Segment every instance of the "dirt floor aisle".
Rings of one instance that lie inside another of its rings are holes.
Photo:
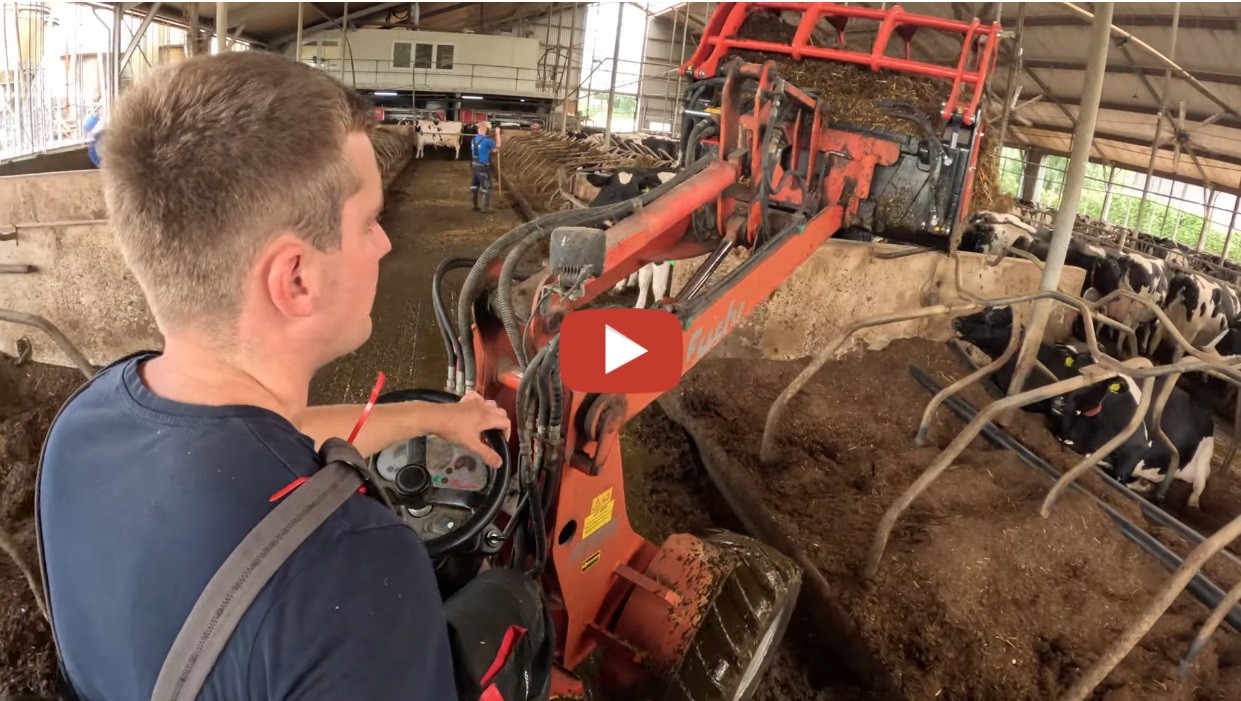
[[[392,242],[392,251],[381,261],[379,284],[372,316],[374,332],[368,342],[357,351],[329,365],[317,374],[311,388],[311,404],[364,401],[375,381],[377,371],[383,371],[387,376],[386,388],[442,388],[445,377],[444,351],[430,301],[430,282],[436,266],[443,258],[456,255],[476,255],[497,237],[522,222],[498,193],[493,193],[493,214],[482,214],[471,209],[469,160],[451,160],[428,148],[426,159],[416,159],[396,180],[386,197],[386,206],[380,221]],[[446,290],[456,293],[462,273],[455,274]]]

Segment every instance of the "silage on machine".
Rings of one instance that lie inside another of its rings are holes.
[[[873,71],[858,65],[812,58],[798,60],[782,55],[771,55],[753,51],[737,51],[731,54],[749,62],[774,61],[779,76],[805,92],[827,101],[830,119],[868,130],[881,131],[922,138],[922,134],[910,121],[888,115],[880,106],[886,101],[900,100],[911,103],[924,113],[937,131],[944,127],[941,110],[952,89],[952,80],[886,70]],[[997,209],[1005,212],[1012,199],[1000,192],[998,144],[990,136],[990,127],[984,123],[969,212]],[[770,13],[751,13],[737,34],[743,38],[791,44],[796,28]],[[869,51],[874,38],[874,31],[846,35],[846,48]],[[823,21],[827,36],[824,45],[837,48],[835,31]]]

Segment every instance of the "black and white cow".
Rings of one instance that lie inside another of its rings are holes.
[[[960,337],[978,348],[993,359],[1000,357],[1008,345],[1013,321],[1012,309],[1008,307],[998,307],[954,319],[953,325]],[[1052,344],[1042,343],[1036,358],[1055,376],[1057,381],[1073,377],[1080,373],[1080,368],[1092,362],[1089,354],[1071,343]],[[1019,354],[1015,353],[992,377],[1001,390],[1007,393]],[[1052,380],[1036,368],[1029,376],[1024,389],[1034,389],[1051,384]],[[1050,415],[1055,405],[1050,399],[1025,406],[1024,411]]]
[[[672,179],[676,175],[676,171],[672,169],[644,168],[627,168],[609,172],[588,172],[585,177],[591,185],[600,188],[598,193],[590,203],[592,207],[613,204],[636,197]]]
[[[1241,302],[1233,289],[1196,274],[1177,274],[1171,281],[1164,309],[1174,326],[1190,343],[1200,347],[1209,347],[1218,342],[1226,332],[1241,316]],[[1159,338],[1164,341],[1167,335],[1161,331]]]
[[[1099,450],[1107,442],[1121,433],[1134,414],[1141,399],[1141,388],[1130,378],[1123,376],[1077,390],[1064,397],[1061,408],[1052,423],[1055,436],[1076,452],[1089,455]],[[1193,487],[1188,504],[1196,508],[1210,475],[1214,446],[1214,424],[1209,410],[1195,403],[1188,393],[1178,387],[1173,389],[1163,412],[1160,424],[1177,451],[1180,463],[1177,478],[1190,483]],[[1137,431],[1101,462],[1113,477],[1126,484],[1133,484],[1137,477],[1149,483],[1161,483],[1170,466],[1171,453],[1156,435],[1153,401]],[[1157,395],[1167,378],[1159,378],[1152,389]]]
[[[992,255],[999,255],[1010,249],[1033,250],[1036,240],[1048,236],[1040,233],[1038,229],[1012,214],[988,211],[980,211],[972,215],[966,227],[963,231],[960,246],[961,250]]]
[[[590,203],[591,207],[607,205],[633,198],[675,177],[676,171],[669,169],[624,169],[609,173],[588,173],[586,177],[588,182],[601,189]],[[614,292],[622,292],[626,289],[637,287],[638,291],[637,308],[646,308],[649,300],[656,303],[668,295],[670,287],[673,263],[668,261],[660,263],[649,263],[614,286]]]
[[[1169,274],[1166,261],[1136,253],[1122,254],[1110,253],[1096,261],[1087,278],[1087,289],[1083,296],[1089,299],[1100,299],[1118,290],[1124,290],[1135,294],[1155,306],[1162,306],[1167,298],[1169,287]],[[1158,346],[1157,314],[1151,307],[1126,298],[1118,298],[1108,303],[1103,310],[1107,316],[1128,326],[1134,330],[1137,337],[1139,354],[1151,353]]]

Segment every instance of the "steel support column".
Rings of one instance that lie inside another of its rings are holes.
[[[1214,207],[1214,203],[1219,193],[1218,189],[1208,186],[1205,192],[1205,203],[1203,224],[1201,228],[1195,249],[1199,253],[1203,250],[1212,220],[1211,214]]]
[[[1238,210],[1241,209],[1241,183],[1239,183],[1229,224],[1222,253],[1222,258],[1227,261],[1233,235],[1235,225],[1236,226],[1238,215]]]
[[[340,73],[340,82],[345,83],[345,61],[347,45],[347,36],[349,16],[349,2],[344,2],[344,12],[341,21],[341,26],[342,32],[341,36],[340,57],[341,64]],[[351,55],[351,50],[348,54]]]
[[[110,70],[110,90],[113,101],[119,96],[121,75],[121,59],[122,55],[121,40],[122,31],[124,26],[124,12],[123,3],[118,2],[113,4],[113,23],[111,35],[111,49],[108,63]]]
[[[1142,231],[1144,213],[1155,168],[1161,131],[1166,114],[1166,102],[1170,86],[1172,71],[1170,67],[1165,72],[1164,89],[1160,99],[1159,107],[1156,117],[1156,127],[1146,174],[1143,185],[1143,191],[1139,203],[1136,223],[1133,229],[1138,232]],[[1173,61],[1175,56],[1180,16],[1180,2],[1174,3],[1170,40],[1169,55]],[[1119,243],[1122,252],[1126,246],[1128,231],[1122,230]],[[1175,126],[1172,134],[1175,138]]]
[[[228,41],[229,37],[228,28],[228,2],[216,2],[216,54],[222,54],[228,51]]]
[[[304,8],[302,2],[298,1],[297,6],[298,11],[295,56],[295,60],[300,63],[302,59],[303,28],[304,20]]]
[[[1016,96],[1018,76],[1021,70],[1022,52],[1022,37],[1026,16],[1027,2],[1020,2],[1018,11],[1017,22],[1012,49],[1010,53],[1012,63],[1009,73],[1005,93],[1005,99],[999,135],[999,143],[1002,149],[1006,140],[1011,113],[1013,109]]]
[[[570,97],[569,85],[573,62],[574,48],[576,41],[576,26],[578,15],[581,10],[577,3],[569,3],[571,9],[570,32],[568,52],[568,59],[566,68],[564,102],[562,106],[561,127],[560,131],[563,133],[567,131],[567,120]],[[584,60],[579,60],[579,66],[584,66]]]
[[[1031,148],[1026,153],[1023,169],[1021,199],[1033,203],[1035,202],[1038,192],[1039,177],[1041,168],[1041,160],[1045,152]]]
[[[1114,186],[1114,178],[1116,171],[1116,166],[1113,165],[1107,169],[1107,180],[1105,184],[1104,196],[1101,207],[1100,220],[1106,221],[1111,208]]]
[[[605,146],[610,145],[612,137],[612,126],[616,84],[619,71],[618,63],[623,23],[623,3],[617,3],[617,22],[616,35],[612,60],[612,71],[608,99],[605,130]]]
[[[1088,45],[1089,54],[1078,115],[1078,124],[1073,137],[1070,157],[1065,178],[1063,199],[1054,221],[1052,239],[1047,256],[1040,289],[1047,291],[1057,290],[1082,191],[1099,110],[1108,54],[1114,5],[1110,3],[1099,3],[1096,8]],[[1036,358],[1053,304],[1051,299],[1040,299],[1033,303],[1032,316],[1010,386],[1010,396],[1020,393]]]
[[[187,58],[191,58],[198,54],[199,48],[199,3],[196,2],[186,3],[187,25],[187,35],[186,52]]]

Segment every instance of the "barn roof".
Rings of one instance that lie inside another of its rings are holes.
[[[1165,137],[1157,153],[1156,171],[1233,190],[1241,184],[1241,68],[1241,3],[1181,3],[1174,60],[1198,79],[1202,91],[1180,77],[1165,78],[1165,66],[1134,42],[1114,41],[1109,51],[1108,70],[1096,133],[1094,159],[1141,170],[1146,168],[1157,129]],[[1084,75],[1089,21],[1067,3],[1026,3],[1022,66],[1015,93],[1020,106],[1010,126],[1009,145],[1025,145],[1060,153],[1068,153]],[[556,3],[418,2],[418,27],[446,31],[498,31],[547,13]],[[296,3],[230,3],[230,26],[249,39],[277,49],[292,41],[297,31]],[[1175,3],[1116,3],[1114,23],[1165,55],[1170,55]],[[999,8],[1005,30],[1015,30],[1020,3],[935,3],[909,4],[907,11],[963,19],[979,16],[990,20]],[[350,26],[413,26],[412,3],[348,3]],[[638,2],[650,14],[684,22],[688,14],[692,31],[697,31],[716,3]],[[346,3],[303,3],[305,31],[339,26]],[[181,18],[188,7],[196,5],[203,22],[213,22],[215,3],[162,3],[160,14]],[[937,61],[952,61],[952,49],[942,42],[918,39],[913,50]],[[990,89],[1001,103],[1014,57],[1004,51]],[[1161,105],[1168,115],[1159,128]]]

